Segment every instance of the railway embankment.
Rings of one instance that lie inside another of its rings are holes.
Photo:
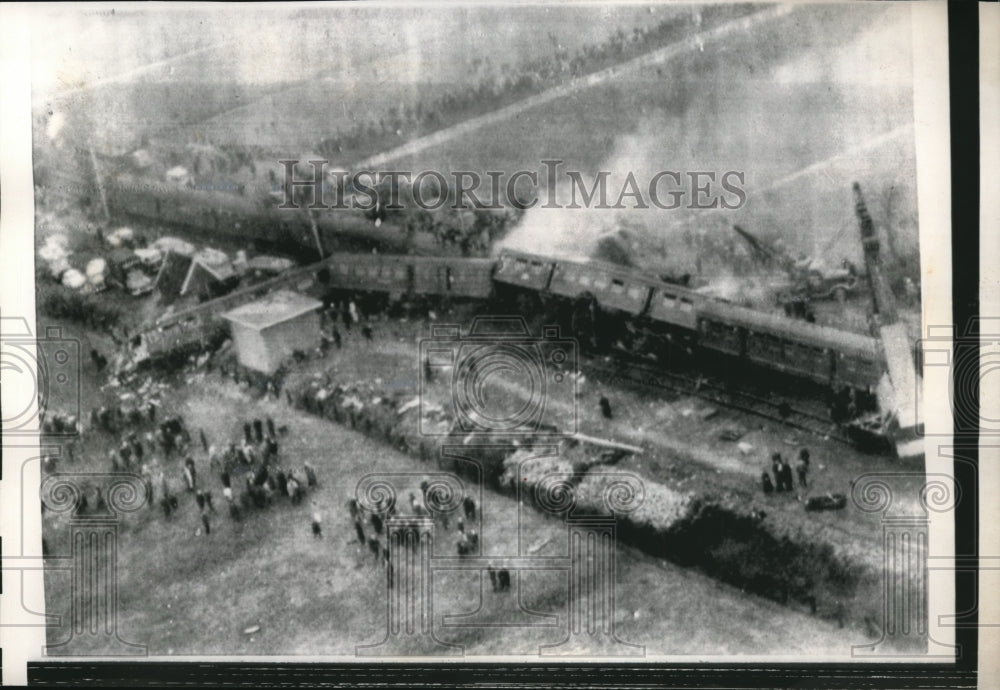
[[[306,412],[349,426],[410,454],[431,471],[449,471],[482,483],[490,489],[514,496],[556,519],[615,515],[618,540],[650,555],[699,570],[734,587],[877,636],[882,607],[883,573],[866,559],[805,529],[792,529],[737,497],[708,491],[687,490],[616,468],[623,454],[565,438],[557,443],[505,436],[472,440],[460,433],[448,433],[452,422],[440,408],[425,418],[411,391],[387,391],[374,382],[344,383],[318,375],[285,388],[288,403]],[[437,435],[426,434],[427,424],[436,425]]]

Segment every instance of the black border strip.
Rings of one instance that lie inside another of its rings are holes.
[[[120,664],[115,662],[73,663],[39,665],[32,670],[30,682],[49,685],[114,685],[155,686],[224,685],[232,687],[250,686],[305,685],[324,687],[368,687],[376,685],[387,688],[466,687],[592,688],[597,687],[641,688],[662,687],[715,688],[719,687],[870,688],[959,688],[976,686],[975,673],[939,665],[915,664],[875,667],[846,664],[830,665],[793,664],[768,666],[741,664],[723,668],[688,665],[634,665],[612,664],[558,665],[467,663],[395,665],[329,664],[288,664],[149,662],[142,664]]]
[[[979,314],[979,215],[980,211],[979,48],[978,3],[953,1],[948,6],[951,152],[952,236],[952,307],[956,338],[954,346],[955,362],[962,356],[962,350],[977,349],[966,361],[978,364],[979,335],[973,325]],[[954,463],[954,478],[963,496],[956,506],[955,523],[955,552],[957,556],[970,555],[969,564],[978,570],[979,517],[978,494],[979,428],[966,429],[959,426],[958,419],[978,419],[979,382],[978,369],[970,375],[957,367],[952,371],[953,381],[956,455],[968,461]],[[976,669],[978,656],[978,577],[956,576],[956,612],[971,612],[963,616],[962,627],[956,628],[956,644],[960,645],[961,653],[958,663],[961,668]]]
[[[27,664],[30,685],[235,686],[314,685],[326,687],[359,687],[374,686],[411,688],[461,686],[494,687],[503,686],[567,688],[612,687],[635,688],[665,687],[928,688],[976,687],[977,680],[977,591],[974,583],[956,588],[956,611],[972,611],[955,631],[962,653],[955,664],[803,664],[664,665],[582,664],[577,665],[480,663],[444,664],[377,664],[201,662],[34,662]],[[951,136],[953,291],[953,320],[959,335],[979,312],[979,194],[978,3],[951,1],[948,8]],[[978,430],[955,439],[962,455],[974,464],[956,463],[955,476],[966,498],[956,507],[956,553],[978,560],[977,486]],[[955,404],[975,411],[979,390],[964,390]]]

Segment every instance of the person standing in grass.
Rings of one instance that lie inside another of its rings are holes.
[[[784,491],[790,492],[794,490],[794,481],[790,464],[782,460],[780,481]]]
[[[209,517],[207,507],[203,507],[201,511],[201,519],[204,529],[204,533],[207,537],[211,532],[211,526]]]
[[[509,591],[511,583],[510,572],[505,567],[497,572],[497,589],[502,592]]]
[[[301,496],[299,488],[299,483],[293,475],[290,475],[287,479],[286,487],[287,489],[287,493],[293,504],[297,504],[301,501]]]
[[[762,488],[764,495],[771,495],[774,491],[774,485],[772,482],[770,473],[766,471],[763,471],[761,476]]]
[[[465,515],[465,519],[471,523],[475,521],[476,517],[476,504],[474,499],[470,496],[466,495],[462,501],[463,511]]]
[[[599,405],[603,416],[607,419],[612,419],[613,415],[611,405],[609,399],[605,396],[601,395],[599,402]]]
[[[781,455],[775,452],[772,456],[772,472],[774,477],[776,490],[779,493],[784,491],[784,486],[782,476],[782,469],[783,463]]]
[[[810,455],[809,450],[804,448],[800,452],[800,457],[799,462],[796,467],[800,487],[805,488],[808,486],[808,473],[810,465]]]
[[[322,538],[322,530],[321,526],[322,518],[321,513],[315,501],[312,501],[313,510],[311,527],[314,538]]]
[[[189,457],[185,459],[183,472],[188,491],[195,491],[196,485],[196,472],[194,462],[192,458]]]
[[[377,535],[381,535],[383,528],[383,521],[381,517],[378,513],[372,513],[370,517],[370,521]]]

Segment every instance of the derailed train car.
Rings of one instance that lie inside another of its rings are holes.
[[[878,341],[871,337],[804,322],[791,322],[778,316],[724,304],[707,302],[697,317],[698,341],[705,350],[733,357],[751,364],[794,376],[836,389],[844,387],[865,390],[875,386],[884,373]]]
[[[799,382],[808,382],[831,392],[831,399],[849,392],[851,399],[874,401],[873,391],[886,383],[886,357],[880,341],[872,337],[756,311],[706,295],[635,270],[604,263],[561,260],[519,251],[505,250],[495,259],[478,259],[369,254],[334,254],[315,264],[294,269],[283,275],[157,322],[158,329],[177,324],[209,323],[214,313],[278,287],[289,287],[321,297],[333,293],[388,296],[390,300],[412,298],[485,300],[513,295],[537,300],[539,306],[554,306],[557,311],[589,314],[594,331],[637,335],[625,348],[644,346],[663,349],[652,354],[704,353],[719,361],[731,360],[730,371],[774,372]],[[174,332],[193,338],[194,331],[187,326]]]
[[[501,285],[575,303],[587,302],[609,318],[627,317],[633,323],[667,334],[677,334],[686,346],[696,346],[703,351],[732,358],[739,362],[807,380],[834,390],[849,388],[868,393],[877,386],[885,373],[884,356],[876,338],[809,323],[791,320],[725,302],[626,268],[598,263],[561,260],[506,249],[499,257],[493,279]]]
[[[326,292],[387,295],[392,299],[419,297],[485,300],[506,288],[513,288],[546,300],[556,300],[568,305],[584,302],[598,311],[603,319],[627,321],[630,327],[675,337],[682,345],[808,381],[835,390],[850,388],[862,392],[872,391],[886,374],[885,359],[878,340],[868,336],[773,315],[732,304],[627,268],[594,262],[576,262],[505,249],[496,260],[368,254],[333,254],[324,260],[158,321],[159,329],[174,323],[201,321],[212,314],[280,287],[291,287],[321,297]]]

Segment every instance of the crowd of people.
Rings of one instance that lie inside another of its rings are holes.
[[[845,494],[830,492],[819,495],[808,496],[804,498],[795,491],[797,477],[798,488],[802,490],[809,488],[810,458],[810,451],[804,447],[799,453],[798,460],[793,471],[792,466],[778,453],[773,453],[771,471],[764,470],[761,475],[761,487],[764,494],[769,496],[776,493],[795,494],[796,498],[804,504],[805,510],[810,512],[817,511],[840,510],[847,506],[847,498]]]
[[[271,418],[247,420],[243,424],[243,436],[219,448],[211,444],[203,428],[192,433],[182,416],[174,415],[161,420],[157,418],[159,401],[149,400],[139,406],[103,405],[91,411],[91,429],[109,440],[108,469],[112,474],[133,473],[141,476],[150,509],[159,508],[168,520],[181,508],[181,496],[191,495],[201,523],[198,533],[211,535],[213,521],[218,512],[212,490],[203,477],[204,461],[196,463],[197,456],[206,459],[209,471],[217,477],[229,516],[236,521],[242,520],[250,510],[263,509],[286,498],[293,506],[301,504],[309,491],[318,486],[317,471],[308,461],[296,469],[288,467],[279,452],[279,437],[287,434],[287,426],[277,426]],[[75,509],[77,515],[104,509],[105,501],[100,486],[85,482]],[[321,535],[321,516],[314,503],[312,522],[313,534]],[[46,473],[57,472],[56,457],[42,459]]]
[[[284,463],[279,451],[278,435],[283,435],[269,416],[264,421],[256,419],[243,422],[243,437],[230,442],[221,450],[212,445],[207,448],[210,470],[218,476],[230,517],[238,522],[250,511],[264,509],[286,498],[293,506],[302,504],[308,492],[318,486],[317,472],[309,462],[304,462],[300,469],[293,469]],[[312,531],[315,536],[321,536],[321,514],[313,502]],[[187,483],[189,490],[196,491],[195,481]]]
[[[776,493],[791,493],[795,491],[795,482],[791,465],[784,459],[780,453],[774,453],[771,458],[772,464],[770,472],[765,469],[761,475],[761,482],[763,493],[769,495]],[[799,454],[799,459],[794,471],[798,479],[798,486],[803,489],[809,486],[808,476],[810,467],[810,453],[808,449],[802,448]]]
[[[397,517],[432,517],[436,525],[447,531],[452,530],[452,523],[447,512],[435,511],[427,507],[433,504],[429,496],[429,482],[425,480],[420,484],[420,496],[415,491],[408,494],[408,507],[402,511],[397,510],[395,502],[384,501],[375,510],[367,510],[353,497],[346,502],[349,521],[353,524],[356,545],[362,549],[367,549],[372,555],[375,565],[385,567],[389,574],[388,580],[390,588],[395,586],[394,565],[389,544],[390,519]],[[478,508],[474,499],[466,494],[461,501],[461,511],[454,525],[456,553],[462,558],[478,556],[480,552],[479,535],[473,525],[478,524],[477,515]],[[487,568],[494,592],[504,592],[510,589],[510,574],[507,569],[494,567],[491,562]],[[419,533],[407,534],[414,528],[404,527],[402,538],[397,543],[405,549],[412,549],[421,538]]]

